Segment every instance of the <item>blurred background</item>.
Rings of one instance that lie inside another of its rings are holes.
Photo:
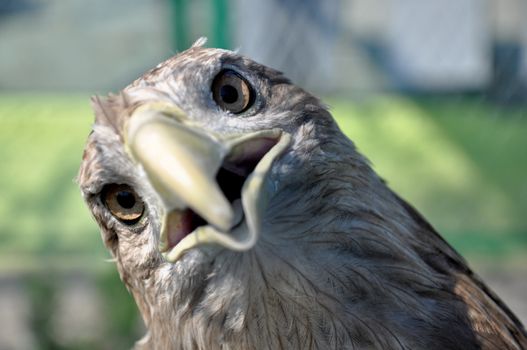
[[[236,49],[262,63],[281,70],[296,83],[324,98],[344,132],[351,137],[395,191],[414,204],[523,320],[527,322],[527,26],[527,0],[269,0],[91,0],[0,0],[0,349],[127,349],[143,334],[143,325],[103,246],[97,228],[82,201],[74,181],[92,119],[89,96],[117,92],[148,69],[190,46],[200,35],[209,37],[208,46]]]

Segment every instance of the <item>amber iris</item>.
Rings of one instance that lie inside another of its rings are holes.
[[[238,114],[243,112],[250,108],[254,101],[254,94],[252,89],[246,80],[239,74],[232,70],[222,70],[215,78],[212,85],[213,98],[220,108],[229,111],[234,114]]]
[[[144,210],[144,203],[142,200],[130,186],[123,184],[112,184],[106,186],[103,192],[103,202],[114,217],[126,224],[134,224],[142,217]]]

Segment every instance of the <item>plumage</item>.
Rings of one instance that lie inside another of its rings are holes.
[[[527,349],[527,336],[522,324],[500,299],[470,270],[463,258],[448,245],[415,209],[391,191],[350,141],[342,134],[326,107],[318,99],[291,83],[280,73],[230,51],[203,48],[201,42],[152,69],[117,95],[93,99],[96,120],[86,146],[78,179],[83,196],[101,229],[102,239],[114,258],[121,277],[136,301],[149,332],[136,347],[152,349]],[[187,150],[184,141],[162,140],[179,153],[190,151],[189,166],[205,171],[204,183],[222,191],[228,201],[224,214],[211,214],[202,210],[214,200],[198,186],[190,185],[188,191],[198,190],[198,196],[182,200],[190,195],[180,183],[189,169],[168,164],[169,151],[154,148],[149,126],[165,132],[165,122],[170,133],[189,133],[196,144]],[[128,214],[125,197],[132,195],[145,206],[138,221],[123,220],[108,205],[108,189],[111,184],[127,185],[131,190],[117,191],[117,200]],[[193,161],[203,142],[212,144],[204,153],[221,163]],[[217,76],[228,81],[214,93]],[[204,227],[202,236],[187,232]],[[247,100],[231,102],[252,93]],[[189,248],[177,248],[188,240]],[[170,171],[158,170],[171,165]]]

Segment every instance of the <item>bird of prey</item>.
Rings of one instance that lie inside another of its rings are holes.
[[[317,98],[293,84],[279,72],[259,64],[232,51],[206,48],[202,39],[187,50],[158,65],[117,94],[93,99],[95,122],[85,149],[78,179],[84,199],[100,227],[102,239],[114,258],[122,280],[133,296],[149,331],[135,346],[140,349],[454,349],[527,349],[527,335],[521,323],[503,302],[471,271],[462,257],[441,238],[431,225],[412,207],[390,189],[338,127],[325,105]]]

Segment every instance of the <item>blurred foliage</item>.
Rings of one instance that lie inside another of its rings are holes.
[[[30,305],[30,326],[39,349],[128,349],[144,332],[135,304],[121,281],[113,264],[105,261],[108,256],[99,237],[98,229],[86,209],[74,180],[81,160],[83,147],[93,119],[88,97],[83,95],[20,95],[0,95],[0,271],[9,274],[23,274]],[[457,249],[470,257],[499,258],[524,255],[527,250],[527,183],[524,178],[527,173],[527,109],[498,107],[474,98],[413,98],[389,96],[357,101],[330,98],[326,100],[342,129],[371,161],[375,169],[399,193],[422,212]]]
[[[344,132],[352,138],[360,150],[369,157],[376,169],[394,189],[418,208],[463,253],[480,252],[502,254],[526,249],[527,171],[527,109],[503,108],[472,98],[422,98],[414,99],[392,96],[356,101],[328,98],[331,109]],[[0,225],[0,267],[8,269],[38,266],[42,260],[60,269],[63,265],[105,269],[103,258],[107,257],[100,240],[96,226],[85,208],[74,180],[82,155],[82,150],[93,120],[88,97],[83,95],[0,95]]]
[[[30,292],[29,298],[31,303],[30,325],[39,347],[44,350],[51,349],[59,349],[60,347],[52,336],[51,327],[49,320],[50,315],[52,315],[55,308],[55,291],[56,287],[54,281],[48,278],[43,278],[39,276],[35,276],[34,278],[28,278],[28,284],[27,288]]]
[[[79,253],[102,256],[103,250],[97,239],[96,228],[83,206],[82,200],[74,180],[81,159],[83,146],[89,131],[92,118],[88,96],[4,95],[0,97],[0,163],[2,168],[0,176],[0,190],[2,194],[0,201],[0,256],[5,260],[22,255],[29,257],[36,255],[56,258],[58,254],[75,256]],[[22,263],[32,264],[27,260],[23,260],[16,265]]]
[[[332,110],[342,129],[371,161],[374,167],[393,189],[409,201],[463,254],[499,256],[503,257],[515,253],[524,253],[527,249],[527,183],[524,178],[527,173],[527,109],[519,107],[509,108],[501,107],[474,97],[413,98],[385,97],[356,102],[346,102],[340,99],[330,100]]]
[[[116,271],[107,272],[99,274],[99,278],[97,282],[104,300],[105,310],[105,314],[108,319],[107,326],[105,330],[107,339],[112,339],[112,344],[107,349],[119,349],[130,348],[133,343],[129,342],[133,340],[134,342],[142,337],[144,332],[139,327],[142,323],[136,306],[131,295],[127,292]]]
[[[71,273],[65,274],[55,271],[49,271],[45,274],[38,274],[32,273],[25,276],[26,288],[29,292],[30,308],[30,326],[39,349],[46,350],[122,349],[131,348],[135,341],[141,338],[144,333],[135,303],[120,280],[116,271],[108,270],[88,275],[84,272],[78,273],[83,280],[93,280],[90,284],[95,286],[96,297],[102,301],[97,309],[97,303],[91,305],[89,300],[79,300],[87,304],[66,312],[66,326],[61,321],[57,311],[62,309],[61,314],[65,311],[60,304],[60,298],[64,299],[63,290],[66,285],[72,286],[79,283],[79,275],[75,276]],[[88,324],[79,319],[83,315],[75,315],[76,310],[95,307],[99,317],[95,321],[101,323],[96,325]]]

